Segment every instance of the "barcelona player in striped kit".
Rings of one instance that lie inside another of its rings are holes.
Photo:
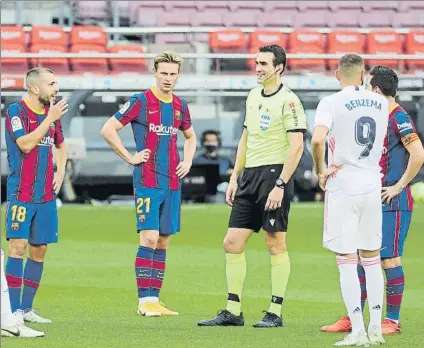
[[[7,192],[8,208],[6,214],[6,236],[9,243],[9,255],[6,266],[6,277],[9,289],[12,311],[22,320],[39,323],[51,323],[51,320],[43,318],[33,311],[32,304],[41,279],[47,244],[58,242],[58,218],[55,198],[60,189],[64,177],[67,155],[60,119],[68,110],[68,103],[64,99],[54,104],[58,91],[57,81],[52,71],[44,68],[34,68],[26,74],[27,99],[11,104],[8,108],[5,121],[5,135],[9,167],[9,175],[7,181]],[[54,171],[53,156],[53,147],[56,147],[56,172]],[[29,243],[28,259],[23,269],[23,259]]]
[[[389,119],[388,128],[384,144],[384,150],[380,163],[382,175],[382,198],[383,222],[381,258],[386,277],[386,301],[387,305],[386,316],[382,323],[382,331],[384,335],[398,334],[402,331],[399,324],[400,310],[405,284],[404,272],[401,262],[405,242],[410,224],[413,207],[413,202],[409,184],[419,172],[424,162],[424,150],[413,123],[410,117],[404,109],[396,103],[395,98],[398,86],[398,76],[390,67],[376,66],[370,72],[367,88],[386,97],[389,103]],[[347,332],[351,330],[351,325],[348,315],[340,319],[332,325],[322,327],[321,331],[332,332]],[[362,294],[362,308],[367,298],[366,282],[364,268],[359,264],[358,271]]]
[[[134,166],[133,177],[137,230],[141,234],[135,262],[135,270],[139,301],[137,313],[144,316],[178,315],[178,313],[168,309],[158,300],[165,272],[166,252],[169,245],[170,235],[180,232],[181,179],[189,172],[196,149],[196,137],[191,122],[189,110],[186,102],[172,93],[181,70],[182,60],[175,52],[166,51],[156,57],[154,63],[155,86],[150,90],[133,95],[125,105],[106,122],[101,132],[108,143],[123,160]],[[132,156],[124,146],[117,132],[131,122],[136,145],[136,154]],[[183,158],[180,162],[177,146],[177,135],[181,130],[185,138]]]

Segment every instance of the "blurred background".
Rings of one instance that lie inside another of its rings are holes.
[[[276,43],[283,46],[288,54],[288,66],[282,82],[296,92],[303,103],[308,117],[308,132],[305,136],[305,151],[295,177],[295,201],[312,201],[321,199],[312,170],[310,142],[315,108],[321,98],[338,90],[339,86],[333,74],[338,59],[343,53],[354,52],[362,54],[366,58],[367,68],[379,63],[393,67],[400,75],[398,101],[412,117],[420,134],[424,139],[424,2],[420,1],[125,1],[33,1],[1,1],[1,126],[4,127],[4,118],[8,105],[25,97],[23,76],[28,69],[35,66],[46,66],[57,74],[61,96],[69,100],[70,110],[63,118],[63,128],[70,150],[66,181],[60,195],[62,202],[109,204],[132,200],[132,167],[121,160],[107,145],[99,133],[105,120],[121,107],[132,94],[152,87],[154,80],[151,75],[153,57],[165,49],[175,50],[185,59],[182,73],[175,93],[188,101],[194,126],[199,139],[198,152],[190,176],[184,180],[183,195],[187,202],[223,201],[223,193],[235,160],[235,151],[242,128],[245,101],[248,91],[256,85],[254,58],[259,46]],[[3,130],[1,136],[1,200],[5,200],[5,184],[8,171]],[[131,151],[135,150],[131,127],[126,127],[121,133],[125,144]],[[423,169],[414,183],[424,181]],[[183,140],[180,135],[180,148]]]

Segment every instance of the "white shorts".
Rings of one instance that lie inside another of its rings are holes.
[[[324,225],[323,240],[323,246],[332,251],[341,254],[350,254],[356,253],[358,249],[372,251],[380,249],[382,244],[382,216],[381,193],[381,187],[379,186],[367,193],[358,195],[350,195],[341,190],[331,192],[327,191],[325,197]]]

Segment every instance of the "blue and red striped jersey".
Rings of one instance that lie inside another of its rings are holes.
[[[383,187],[395,185],[400,179],[404,173],[407,167],[409,159],[409,153],[406,148],[411,142],[419,138],[412,120],[403,108],[396,104],[390,111],[389,116],[388,130],[385,138],[383,154],[380,161],[381,171],[383,175],[382,180]],[[398,210],[413,211],[413,201],[409,185],[399,194],[393,198],[390,204],[383,204],[383,210],[388,211]]]
[[[137,150],[138,152],[148,148],[151,152],[148,162],[134,166],[133,179],[133,183],[135,188],[144,187],[176,190],[180,189],[180,181],[176,173],[176,169],[180,161],[177,146],[177,138],[178,130],[185,131],[191,127],[191,120],[189,110],[186,102],[173,94],[172,101],[168,101],[160,100],[154,93],[152,89],[133,95],[129,100],[114,116],[124,126],[131,123]]]
[[[17,139],[34,131],[41,123],[45,118],[48,112],[48,108],[38,111],[31,108],[26,101],[21,101],[11,104],[8,108],[5,120],[5,135],[9,168],[9,173],[7,181],[7,199],[31,203],[41,203],[50,201],[54,199],[53,179],[54,175],[53,153],[52,146],[61,144],[64,140],[62,129],[60,121],[53,123],[44,137],[37,146],[32,149],[29,153],[22,152],[17,144]]]

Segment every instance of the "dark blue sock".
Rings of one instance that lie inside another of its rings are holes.
[[[387,281],[386,286],[386,297],[387,309],[386,318],[390,319],[394,321],[399,321],[400,314],[400,310],[405,284],[404,274],[402,265],[397,267],[385,269],[386,277]]]
[[[361,288],[361,303],[362,311],[364,311],[365,303],[367,299],[366,280],[364,267],[360,264],[358,264],[357,269],[359,279]]]
[[[150,289],[152,277],[153,254],[154,249],[142,246],[139,246],[135,262],[135,270],[136,278],[138,293],[138,297],[141,298],[150,296]]]
[[[163,282],[165,270],[166,260],[166,249],[155,249],[153,256],[153,267],[151,287],[150,296],[159,297],[159,295]]]
[[[23,266],[23,259],[20,258],[8,257],[6,264],[5,270],[7,283],[8,284],[11,307],[12,313],[21,308],[20,303],[21,305],[21,290],[22,286]]]
[[[28,257],[25,267],[23,279],[24,287],[22,296],[21,309],[25,311],[25,310],[32,309],[34,298],[38,288],[42,276],[43,268],[43,262],[34,261],[29,258]]]

